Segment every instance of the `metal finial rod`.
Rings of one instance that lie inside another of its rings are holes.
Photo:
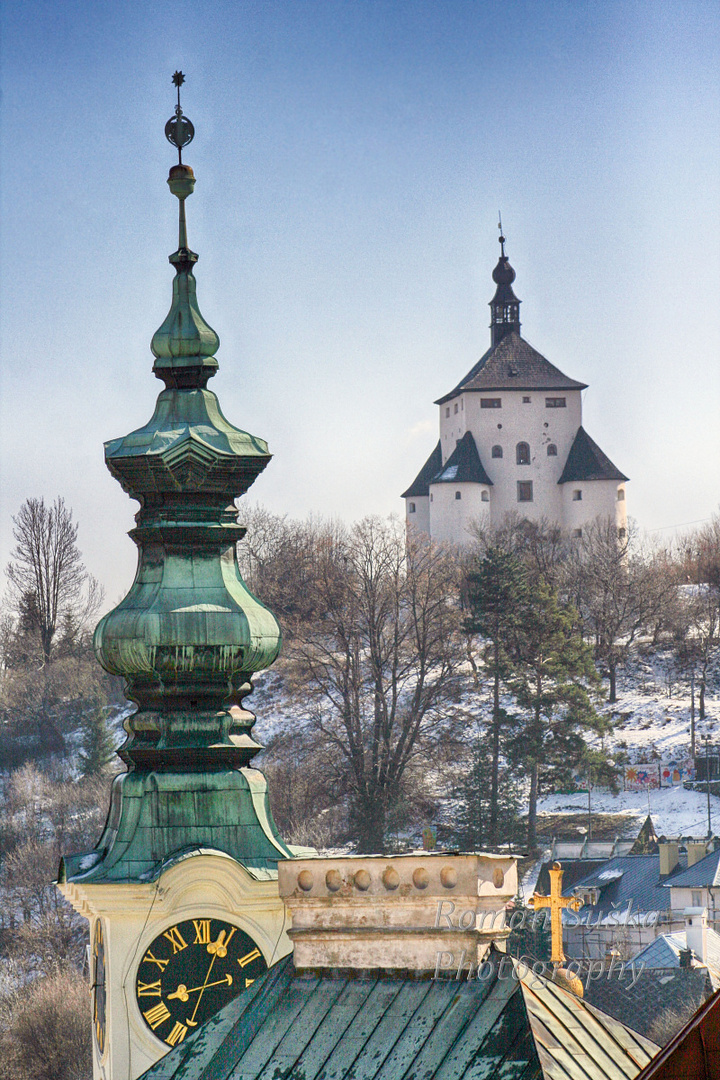
[[[501,247],[501,257],[505,257],[505,253],[504,248],[505,238],[503,234],[501,215],[499,210],[498,216],[499,220],[498,222],[499,236],[499,240]]]
[[[194,135],[194,128],[191,122],[183,113],[180,102],[180,87],[185,81],[185,75],[179,70],[172,75],[172,82],[177,88],[177,103],[174,116],[166,123],[165,132],[167,138],[178,150],[179,164],[182,164],[182,148],[191,142]]]

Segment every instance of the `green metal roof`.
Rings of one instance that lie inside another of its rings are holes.
[[[561,988],[533,974],[521,979],[518,966],[493,948],[494,978],[457,982],[454,978],[436,979],[418,973],[325,971],[304,973],[294,970],[291,956],[284,959],[189,1038],[144,1074],[145,1080],[266,1080],[277,1077],[301,1080],[527,1080],[632,1080],[659,1049]],[[504,958],[505,977],[497,977]]]

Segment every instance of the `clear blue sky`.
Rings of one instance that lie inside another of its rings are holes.
[[[76,513],[85,561],[115,601],[132,580],[136,551],[126,535],[135,508],[104,468],[101,444],[146,422],[162,385],[151,376],[150,339],[169,307],[172,273],[166,257],[176,247],[176,204],[164,183],[174,155],[162,132],[174,104],[170,75],[178,67],[187,74],[182,101],[197,133],[185,156],[199,180],[188,208],[190,244],[201,256],[196,272],[201,310],[220,336],[220,373],[211,383],[230,421],[267,439],[276,457],[252,490],[255,499],[278,511],[354,517],[401,510],[400,496],[438,437],[435,398],[450,389],[486,349],[499,207],[502,211],[526,338],[567,374],[587,382],[584,426],[630,479],[627,507],[651,531],[710,516],[720,503],[720,8],[715,1],[385,0],[176,0],[95,2],[4,0],[2,11],[2,387],[0,549],[3,565],[10,547],[11,516],[28,495],[64,496]]]

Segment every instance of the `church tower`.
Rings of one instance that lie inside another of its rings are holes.
[[[297,853],[278,836],[270,813],[264,777],[250,765],[260,747],[251,734],[255,716],[242,706],[253,674],[270,666],[280,652],[281,634],[273,614],[249,592],[240,575],[235,549],[245,530],[238,524],[234,500],[246,492],[271,459],[266,442],[230,424],[207,383],[217,372],[218,337],[200,313],[193,270],[199,257],[188,246],[185,203],[196,185],[192,168],[182,162],[182,150],[195,134],[180,105],[181,72],[174,73],[178,102],[165,136],[178,148],[178,163],[170,169],[168,184],[179,205],[179,248],[168,258],[175,271],[170,312],[152,339],[153,373],[164,384],[151,419],[140,429],[104,444],[107,468],[140,507],[131,536],[138,548],[137,576],[126,597],[102,619],[95,632],[95,651],[105,670],[125,678],[128,696],[138,707],[125,723],[127,738],[119,752],[128,770],[115,778],[105,830],[93,852],[66,856],[59,867],[58,888],[91,924],[94,1080],[133,1080],[291,949],[277,883],[277,862]]]
[[[582,427],[582,392],[587,385],[566,376],[528,343],[520,334],[519,301],[512,288],[516,275],[505,252],[505,237],[500,233],[501,254],[492,276],[497,289],[491,303],[491,345],[487,351],[453,390],[438,399],[440,439],[410,487],[404,493],[407,526],[441,541],[464,544],[473,540],[473,526],[500,526],[509,515],[557,524],[570,535],[579,536],[586,525],[596,518],[613,520],[622,538],[626,530],[625,476],[612,463]]]

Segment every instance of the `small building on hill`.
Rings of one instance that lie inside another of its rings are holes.
[[[440,439],[410,487],[404,492],[407,525],[440,541],[468,543],[474,521],[483,526],[499,526],[509,513],[537,521],[545,519],[578,536],[586,524],[598,517],[613,520],[622,536],[627,527],[625,476],[609,459],[582,426],[582,392],[587,385],[567,376],[530,345],[520,334],[519,301],[512,288],[516,275],[506,256],[501,235],[501,255],[492,275],[497,288],[491,303],[491,346],[458,384],[435,402],[439,407]]]

